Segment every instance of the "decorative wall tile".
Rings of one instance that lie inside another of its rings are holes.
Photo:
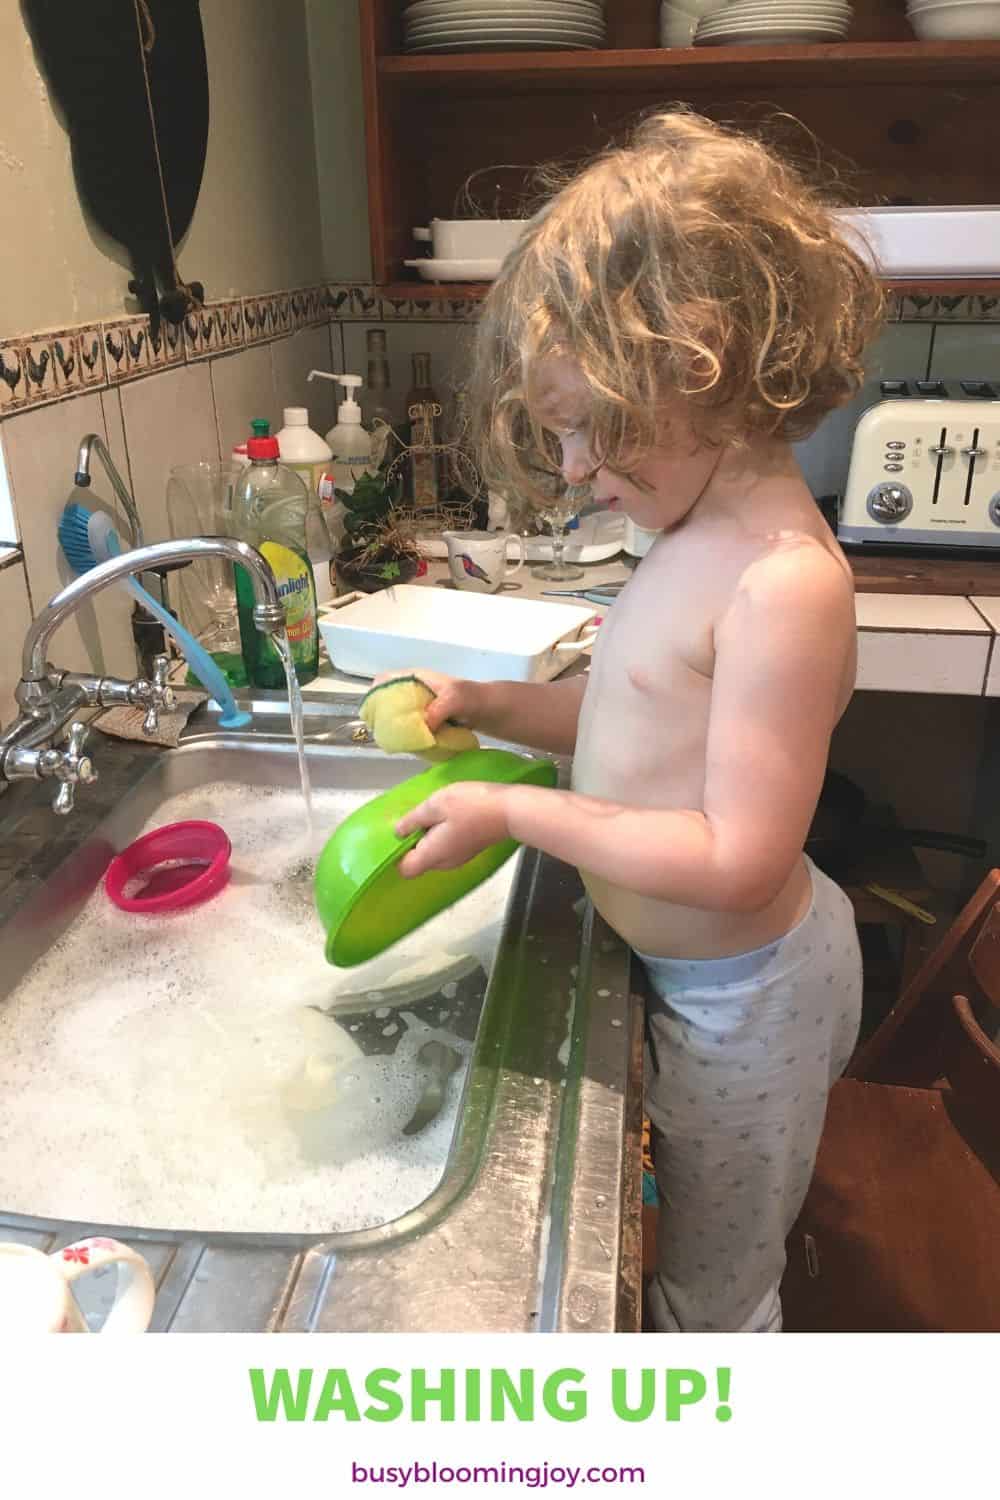
[[[305,325],[312,327],[326,323],[329,319],[329,313],[326,303],[326,287],[321,285],[315,285],[305,289]]]
[[[900,315],[900,322],[928,322],[934,320],[937,299],[933,296],[928,294],[899,295]]]
[[[946,323],[973,323],[985,321],[1000,321],[1000,296],[969,294],[964,295],[926,294],[907,294],[898,298],[900,305],[900,320],[905,322],[926,321]]]
[[[184,358],[184,342],[182,326],[162,320],[156,337],[149,333],[150,373],[170,368],[182,362]]]
[[[245,341],[247,345],[265,341],[275,336],[275,310],[274,299],[269,296],[258,296],[242,299],[243,314],[245,330]]]
[[[112,384],[148,373],[152,368],[148,316],[105,322],[102,326],[103,340],[108,381]]]
[[[993,322],[1000,322],[1000,296],[974,296],[972,300],[975,310],[976,321]]]
[[[358,319],[368,321],[381,318],[381,301],[374,286],[370,284],[327,283],[327,295],[332,317],[338,320]]]
[[[29,397],[29,405],[39,404],[41,400],[67,397],[91,390],[101,389],[106,383],[102,336],[99,324],[58,331],[48,336],[41,357],[48,350],[54,375],[54,386],[44,377],[39,385],[34,379],[30,360],[25,360],[29,387],[34,387]]]
[[[27,401],[27,380],[24,361],[19,340],[0,342],[0,415],[5,415],[25,405]]]
[[[291,331],[309,328],[328,321],[329,314],[324,304],[325,287],[316,285],[295,289],[289,293],[291,312]]]
[[[222,353],[227,353],[244,346],[242,302],[208,303],[203,307],[192,310],[185,318],[183,325],[185,352],[187,359],[203,358]]]
[[[245,343],[245,330],[242,299],[234,299],[225,303],[219,304],[220,316],[224,324],[224,331],[227,347],[234,349],[243,347]]]
[[[23,341],[21,347],[26,382],[27,402],[29,406],[57,399],[59,394],[58,381],[58,363],[55,353],[53,336],[45,335]]]
[[[157,335],[153,337],[148,316],[143,315],[106,322],[102,326],[108,383],[113,384],[150,374],[184,363],[184,328],[162,319]]]
[[[271,299],[273,304],[272,322],[275,335],[282,336],[290,334],[293,330],[291,303],[291,293],[286,292],[277,294]]]

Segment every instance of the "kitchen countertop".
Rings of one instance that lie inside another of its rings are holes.
[[[995,644],[1000,631],[1000,564],[955,565],[954,570],[908,559],[851,559],[856,573],[859,660],[857,690],[1000,697],[1000,651]],[[627,580],[636,565],[623,554],[603,562],[584,566],[584,579],[562,585],[535,578],[527,564],[503,590],[503,598],[543,600],[547,589],[592,587],[606,582]],[[327,663],[311,690],[363,694],[369,682],[337,673]],[[429,587],[451,587],[447,563],[431,561],[422,584]],[[872,586],[884,576],[892,580],[886,593]],[[585,672],[587,652],[568,670]],[[900,585],[912,576],[914,592],[903,592]],[[960,590],[973,583],[981,591],[971,596]],[[988,594],[994,568],[996,597]],[[944,592],[945,586],[953,586],[957,593]]]
[[[859,691],[918,692],[1000,697],[1000,562],[975,564],[867,558],[857,565],[861,575],[856,603],[859,639]],[[102,741],[100,756],[101,780],[81,797],[73,818],[64,821],[51,815],[51,787],[18,784],[0,802],[0,922],[53,870],[80,838],[86,824],[96,823],[114,804],[124,783],[133,775],[137,756],[154,756],[155,748],[107,740]],[[527,564],[504,592],[506,597],[541,599],[546,588],[587,587],[628,578],[635,565],[623,555],[586,567],[584,580],[559,586],[535,578]],[[368,681],[334,672],[328,663],[306,693],[364,694]],[[901,592],[898,586],[915,572],[924,584],[932,576],[936,587],[953,586],[958,593]],[[423,583],[430,588],[448,585],[447,563],[431,561]],[[893,580],[885,594],[870,586],[883,575]],[[586,654],[567,670],[586,671]],[[981,592],[968,595],[960,590],[974,583]],[[991,566],[997,573],[994,595],[990,593]]]

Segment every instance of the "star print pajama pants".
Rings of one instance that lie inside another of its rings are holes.
[[[653,1130],[655,1171],[660,1198],[656,1272],[650,1291],[650,1312],[659,1331],[781,1331],[779,1287],[785,1264],[785,1240],[805,1197],[815,1163],[830,1087],[843,1071],[854,1049],[860,1021],[862,982],[860,953],[851,903],[839,887],[809,862],[814,895],[809,913],[784,938],[752,952],[719,960],[687,961],[640,955],[657,998],[647,1009],[646,1106]]]

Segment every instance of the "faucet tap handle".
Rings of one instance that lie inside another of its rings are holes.
[[[130,698],[136,704],[146,706],[147,711],[143,721],[143,732],[148,736],[154,734],[158,726],[160,710],[171,712],[176,704],[176,697],[167,680],[171,662],[165,654],[154,657],[152,680],[138,679],[130,688]]]
[[[75,788],[78,783],[91,784],[98,779],[98,774],[89,756],[83,753],[90,729],[78,720],[71,724],[66,749],[53,749],[43,752],[40,764],[44,775],[50,776],[60,783],[52,805],[55,812],[62,816],[68,815],[74,807]]]

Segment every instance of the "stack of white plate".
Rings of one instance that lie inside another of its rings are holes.
[[[907,13],[913,31],[920,40],[967,40],[1000,39],[1000,0],[908,0]]]
[[[594,50],[605,44],[604,0],[533,0],[416,0],[404,9],[404,45],[406,53],[495,51],[500,50]]]
[[[806,44],[841,40],[847,35],[854,12],[846,0],[735,0],[703,17],[698,24],[694,36],[694,45]]]

